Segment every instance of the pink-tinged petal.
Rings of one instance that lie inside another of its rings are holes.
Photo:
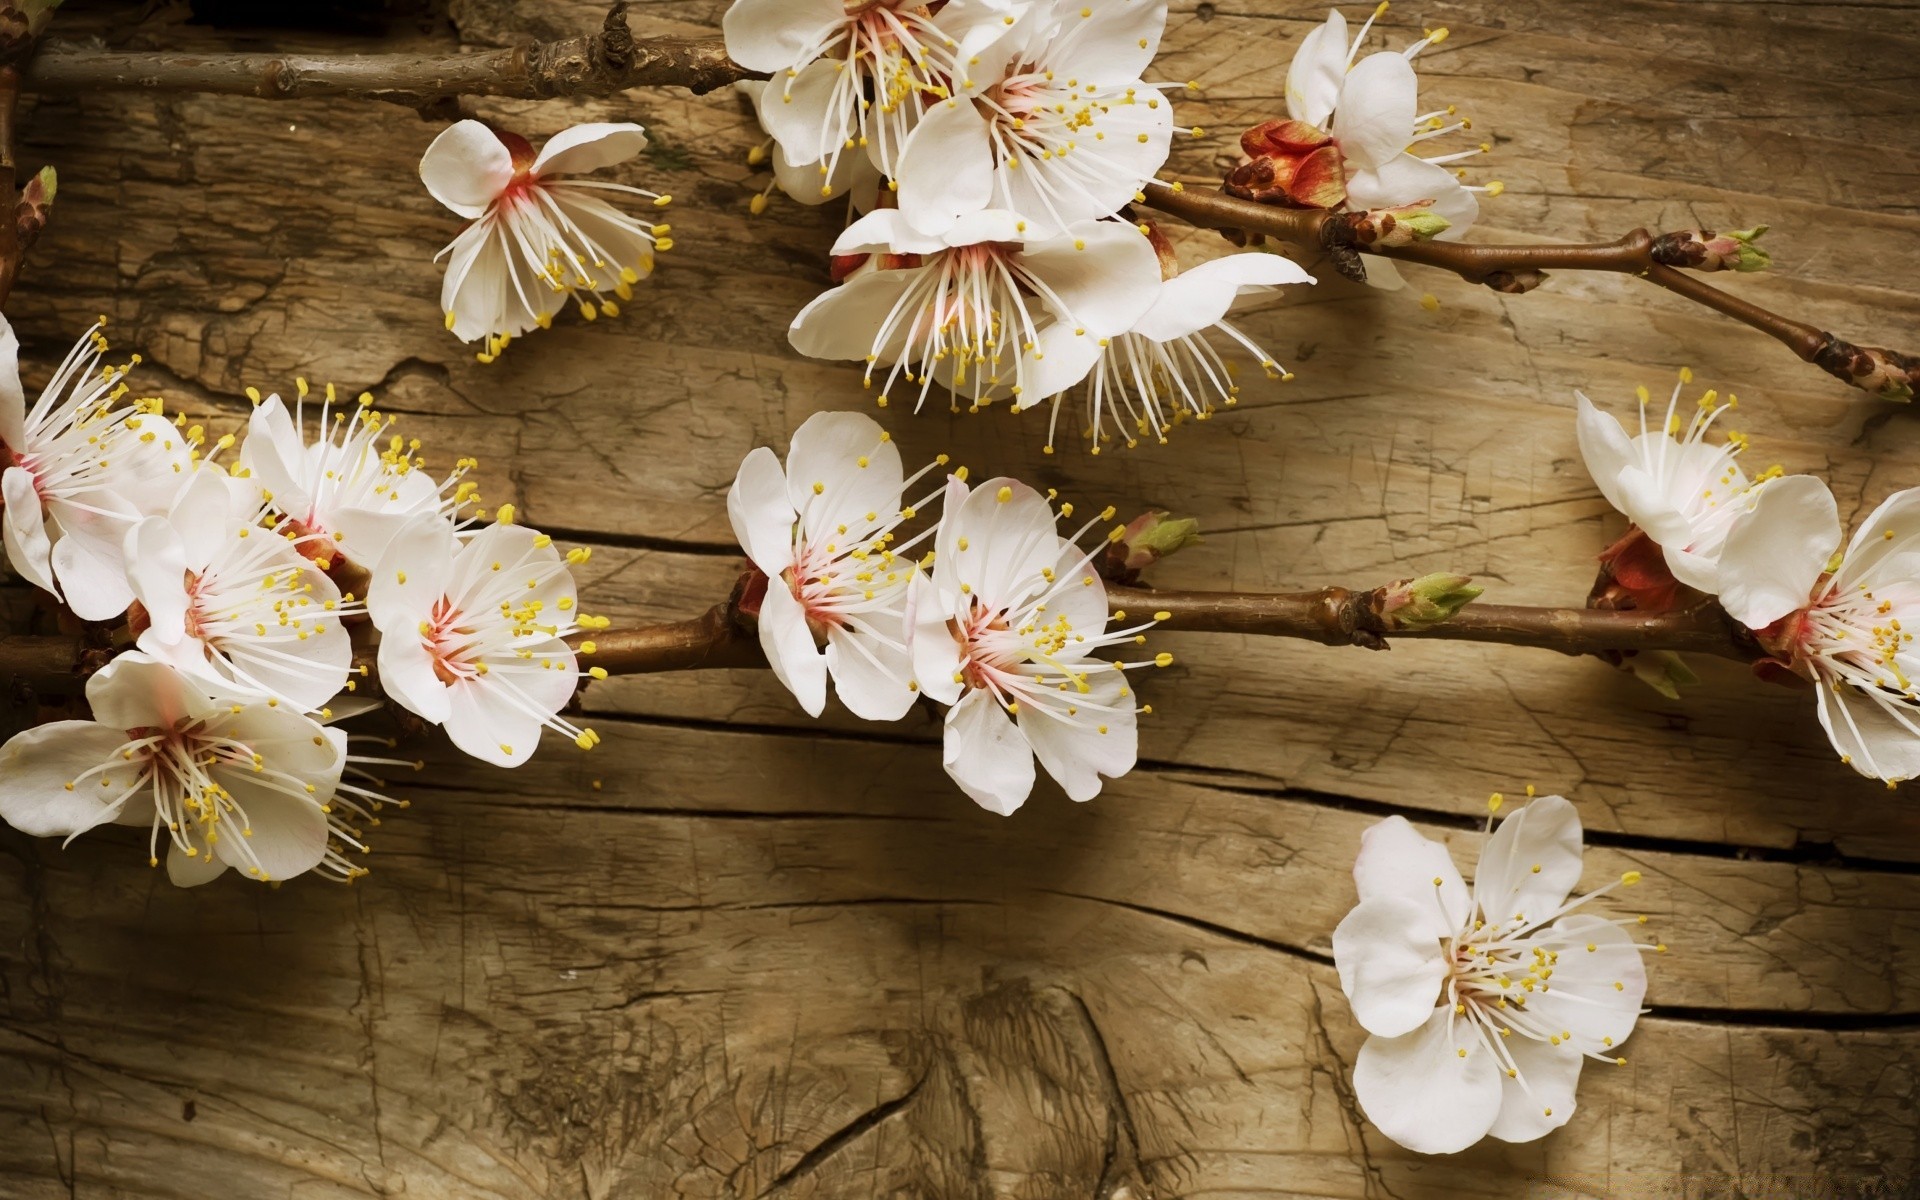
[[[512,154],[498,136],[482,122],[468,119],[453,124],[436,137],[423,156],[420,165],[421,178],[430,193],[445,206],[462,217],[479,218],[514,178]]]
[[[18,449],[23,446],[25,439],[24,429],[26,410],[26,400],[18,369],[19,340],[16,333],[4,316],[0,316],[0,445]]]
[[[899,510],[904,475],[899,450],[878,423],[863,413],[820,412],[811,416],[793,433],[787,458],[786,486],[789,504],[802,516],[809,534],[831,542],[841,524],[851,527],[892,518]]]
[[[1809,604],[1812,589],[1841,543],[1842,532],[1835,501],[1825,483],[1813,476],[1793,474],[1759,485],[1749,508],[1732,522],[1720,552],[1717,571],[1720,603],[1731,617],[1756,630]]]
[[[135,596],[147,611],[149,622],[147,633],[163,643],[174,644],[186,637],[185,618],[189,602],[185,581],[188,564],[180,535],[166,517],[148,517],[133,527],[127,535],[126,557],[128,581]]]
[[[1348,72],[1342,84],[1330,130],[1348,161],[1357,168],[1378,168],[1404,152],[1412,139],[1417,111],[1417,78],[1411,65],[1401,53],[1380,52],[1363,59]]]
[[[0,499],[4,500],[3,524],[5,549],[16,572],[32,584],[57,595],[51,564],[51,542],[46,531],[46,523],[41,503],[31,475],[23,468],[11,466],[0,477]]]
[[[808,715],[816,717],[824,710],[827,664],[808,625],[804,609],[785,580],[775,577],[770,579],[758,618],[758,638],[776,677],[792,693]]]
[[[1438,1007],[1418,1029],[1395,1038],[1369,1037],[1355,1061],[1352,1084],[1365,1115],[1390,1139],[1414,1152],[1432,1154],[1457,1153],[1485,1137],[1501,1109],[1503,1072],[1495,1056],[1468,1019],[1455,1019],[1451,1007]]]
[[[568,128],[548,139],[533,163],[531,174],[541,177],[557,174],[586,174],[628,160],[644,151],[648,143],[643,127],[634,122],[586,123]]]
[[[133,598],[123,561],[117,556],[109,560],[98,553],[97,543],[91,538],[67,536],[54,545],[51,556],[51,566],[69,606],[79,618],[89,621],[109,621],[117,618],[127,610]]]
[[[1278,286],[1315,283],[1315,279],[1290,259],[1274,253],[1253,252],[1230,255],[1198,265],[1163,282],[1152,304],[1130,331],[1163,342],[1197,333],[1221,321],[1240,297],[1262,293]]]
[[[925,234],[943,233],[960,215],[988,208],[992,201],[997,167],[988,124],[971,100],[964,97],[935,102],[904,143],[897,166],[899,210],[909,225]]]
[[[952,704],[958,702],[964,690],[964,682],[956,676],[962,665],[963,646],[951,630],[949,608],[943,604],[932,581],[918,572],[909,582],[906,621],[911,634],[909,645],[913,667],[913,679],[918,683],[920,692],[939,703]]]
[[[185,562],[189,569],[197,570],[212,562],[225,541],[235,535],[240,525],[253,525],[254,510],[236,511],[242,496],[239,483],[218,468],[197,469],[181,489],[166,513],[166,519],[179,538]]]
[[[1504,922],[1522,914],[1532,921],[1544,920],[1561,907],[1580,878],[1583,854],[1582,827],[1576,808],[1563,797],[1548,795],[1535,799],[1504,817],[1482,849],[1475,875],[1474,900],[1488,922]]]
[[[1070,717],[1042,704],[1023,703],[1017,718],[1018,727],[1042,767],[1058,782],[1069,798],[1079,803],[1092,799],[1102,790],[1103,778],[1117,778],[1132,770],[1137,758],[1137,720],[1123,671],[1088,664],[1086,680],[1089,690],[1081,694],[1072,689],[1062,695],[1081,710]]]
[[[60,721],[28,729],[8,740],[0,750],[0,818],[27,835],[69,837],[112,820],[121,807],[115,803],[134,782],[138,767],[117,758],[128,739],[123,730],[89,721]],[[112,767],[103,775],[80,776],[105,762]]]
[[[344,764],[342,744],[330,735],[345,736],[340,730],[326,728],[314,719],[281,706],[254,704],[242,707],[241,712],[216,713],[204,727],[217,736],[230,736],[251,746],[276,768],[314,785],[323,798],[339,780]]]
[[[436,675],[432,654],[420,637],[397,631],[391,635],[382,637],[378,649],[378,671],[382,688],[391,700],[432,724],[445,724],[451,711],[446,685]]]
[[[1846,556],[1836,574],[1833,586],[1840,591],[1851,591],[1863,584],[1871,588],[1887,583],[1920,579],[1920,537],[1912,536],[1920,533],[1920,488],[1910,488],[1890,495],[1859,525],[1847,548]]]
[[[905,647],[905,626],[900,616],[885,612],[863,614],[864,630],[838,626],[829,631],[825,661],[837,694],[849,711],[864,720],[889,721],[901,719],[911,709],[918,694],[910,684],[914,677],[913,661]]]
[[[905,332],[912,320],[897,321],[891,336],[883,339],[881,324],[901,298],[907,287],[929,268],[899,270],[882,270],[856,276],[814,298],[795,318],[789,330],[789,340],[796,350],[810,357],[832,360],[864,360],[871,357],[883,362],[892,362],[903,347]]]
[[[1087,337],[1114,337],[1131,329],[1159,295],[1160,277],[1159,259],[1150,242],[1133,225],[1105,221],[1077,224],[1060,237],[1026,247],[1020,262],[1044,290],[1041,298],[1063,323],[1087,330]]]
[[[1423,1025],[1434,1012],[1448,968],[1440,943],[1432,935],[1429,909],[1397,896],[1381,896],[1361,902],[1343,919],[1332,935],[1334,956],[1342,987],[1360,1025],[1373,1035],[1396,1038]]]
[[[721,20],[728,57],[753,71],[775,72],[795,65],[805,56],[818,54],[822,43],[847,21],[843,0],[735,0]]]
[[[1426,202],[1422,206],[1450,223],[1439,236],[1441,240],[1456,240],[1476,222],[1480,210],[1477,199],[1450,170],[1405,152],[1375,167],[1361,167],[1350,172],[1345,182],[1346,201],[1353,210],[1395,208]]]
[[[1492,1137],[1511,1143],[1531,1142],[1566,1124],[1575,1110],[1577,1082],[1586,1059],[1571,1043],[1563,1041],[1559,1046],[1515,1036],[1503,1041],[1517,1074],[1511,1078],[1501,1072],[1502,1100],[1499,1112],[1488,1132]],[[1555,986],[1560,983],[1556,969]]]
[[[1841,759],[1862,775],[1889,781],[1900,781],[1920,776],[1920,733],[1916,733],[1916,713],[1891,695],[1882,704],[1874,694],[1823,679],[1817,686],[1817,715]]]
[[[157,726],[168,727],[184,720],[202,718],[219,706],[187,683],[175,669],[143,652],[129,652],[119,655],[87,680],[86,695],[90,709],[99,723],[123,730]]]
[[[1605,918],[1579,911],[1552,924],[1553,943],[1542,943],[1557,954],[1549,986],[1527,994],[1526,1011],[1542,1026],[1575,1034],[1578,1049],[1609,1054],[1632,1034],[1641,1012],[1647,985],[1644,955],[1624,928]]]
[[[1363,834],[1353,873],[1360,901],[1391,897],[1401,899],[1427,916],[1424,932],[1435,939],[1453,934],[1463,926],[1469,911],[1470,895],[1445,846],[1421,835],[1404,817],[1394,816],[1370,826]]]
[[[222,771],[222,782],[245,815],[244,824],[234,815],[222,824],[230,826],[214,846],[215,857],[247,876],[265,881],[289,879],[314,868],[325,856],[328,833],[328,821],[315,799],[291,797],[260,785],[244,771]],[[330,786],[320,793],[330,798]]]
[[[1326,21],[1309,32],[1298,47],[1288,69],[1285,96],[1289,114],[1293,119],[1324,128],[1334,110],[1347,70],[1350,41],[1345,17],[1337,10],[1331,10]]]
[[[366,601],[369,618],[383,634],[391,632],[397,636],[416,634],[420,623],[448,591],[457,544],[451,524],[437,513],[423,513],[409,520],[394,537],[372,572]]]
[[[1028,742],[1002,708],[987,692],[977,689],[971,691],[947,713],[943,742],[943,765],[954,782],[981,807],[1003,816],[1010,815],[1026,801],[1036,779],[1034,759]]]
[[[176,842],[169,846],[166,864],[170,882],[179,887],[195,887],[209,882],[223,874],[228,869],[225,862],[207,851],[204,843],[198,844],[195,855],[189,856]]]
[[[773,450],[758,446],[744,458],[728,494],[728,512],[734,535],[749,559],[772,580],[794,563],[794,527],[797,516],[788,500],[786,474]]]
[[[529,759],[539,744],[543,724],[486,677],[456,683],[448,689],[448,715],[442,726],[455,747],[480,760],[502,767],[517,767]]]

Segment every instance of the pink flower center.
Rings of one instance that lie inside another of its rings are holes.
[[[453,607],[452,602],[444,595],[435,603],[421,636],[431,658],[434,672],[440,682],[447,685],[476,677],[479,672],[466,656],[476,631],[464,622],[464,614]]]

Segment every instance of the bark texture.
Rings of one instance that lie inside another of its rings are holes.
[[[1597,662],[1459,642],[1360,654],[1266,638],[1170,633],[1173,667],[1143,675],[1142,768],[1085,807],[1046,786],[1011,820],[979,812],[938,771],[938,724],[919,711],[891,728],[803,715],[765,670],[683,672],[595,684],[586,701],[605,744],[586,755],[557,740],[517,772],[472,766],[431,738],[357,885],[171,889],[131,835],[54,844],[0,835],[0,1194],[52,1197],[909,1198],[1903,1196],[1920,1161],[1920,808],[1836,763],[1803,692],[1757,688],[1739,663],[1700,661],[1703,684],[1675,703]],[[478,101],[473,111],[540,137],[579,120],[639,119],[656,147],[617,176],[676,196],[675,248],[617,321],[563,318],[485,367],[441,329],[435,252],[460,228],[416,183],[417,158],[442,123],[370,102],[92,94],[23,100],[21,161],[58,166],[61,198],[9,304],[36,384],[97,312],[153,390],[223,429],[244,417],[246,385],[290,391],[295,375],[373,392],[440,461],[476,453],[487,498],[594,555],[581,572],[588,609],[623,621],[690,618],[726,594],[739,572],[723,498],[739,457],[820,409],[862,406],[857,367],[796,357],[784,326],[822,286],[837,213],[781,205],[750,218],[752,119],[733,97],[669,91],[598,101]],[[1577,459],[1572,389],[1627,415],[1637,382],[1663,396],[1678,367],[1739,396],[1751,460],[1828,474],[1848,517],[1920,479],[1920,427],[1786,360],[1768,339],[1623,276],[1572,277],[1516,298],[1410,263],[1398,294],[1323,279],[1242,322],[1297,379],[1249,382],[1238,409],[1133,452],[1043,454],[1044,416],[879,413],[913,463],[935,454],[1055,487],[1086,510],[1165,508],[1200,518],[1209,539],[1154,569],[1158,587],[1282,592],[1459,570],[1489,586],[1488,602],[1557,605],[1586,594],[1596,553],[1621,531]],[[1454,36],[1420,57],[1429,107],[1455,102],[1495,144],[1486,240],[1598,241],[1625,229],[1773,227],[1774,274],[1716,282],[1878,344],[1907,344],[1920,321],[1913,98],[1886,66],[1920,57],[1920,11],[1902,6],[1575,1],[1549,6],[1439,1],[1388,10],[1394,46],[1439,23]],[[1419,1160],[1363,1122],[1348,1080],[1360,1039],[1328,959],[1361,830],[1397,811],[1471,860],[1487,793],[1529,783],[1573,797],[1592,831],[1587,884],[1640,869],[1632,897],[1666,943],[1626,1068],[1590,1068],[1571,1125],[1542,1143]],[[1239,129],[1273,114],[1288,56],[1321,4],[1178,4],[1159,74],[1204,85],[1180,116],[1219,134],[1181,144],[1170,177],[1219,180]],[[382,49],[442,53],[593,33],[605,12],[593,3],[463,0],[448,33],[400,37]],[[259,37],[102,23],[111,47],[261,51]],[[634,14],[637,36],[710,36],[720,0],[673,0]],[[288,54],[352,50],[341,38],[273,32]],[[1228,247],[1198,231],[1179,244],[1188,263]]]

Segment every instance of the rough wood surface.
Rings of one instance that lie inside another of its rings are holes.
[[[922,1198],[1909,1196],[1920,1184],[1920,809],[1834,762],[1803,693],[1763,689],[1734,664],[1702,663],[1703,685],[1674,703],[1596,662],[1509,648],[1405,642],[1386,655],[1221,636],[1166,635],[1180,663],[1152,677],[1140,770],[1085,807],[1046,787],[1011,820],[977,811],[939,774],[934,721],[810,723],[764,672],[707,672],[596,684],[586,698],[606,744],[588,756],[558,742],[516,773],[470,766],[436,742],[359,885],[171,889],[125,838],[56,845],[0,835],[0,1194],[7,1197]],[[294,375],[372,390],[441,456],[479,454],[489,493],[565,539],[595,546],[585,594],[614,619],[693,616],[724,594],[737,568],[723,498],[738,458],[819,409],[862,405],[856,369],[795,357],[784,326],[822,285],[834,214],[782,205],[751,218],[750,117],[732,96],[659,91],[606,102],[482,103],[536,138],[580,119],[640,119],[656,145],[625,177],[676,195],[675,249],[618,322],[563,320],[484,367],[440,329],[434,254],[458,227],[418,186],[413,164],[439,126],[383,104],[186,97],[50,97],[28,107],[22,163],[60,168],[59,206],[11,304],[36,379],[96,312],[157,389],[214,421],[238,421],[245,385],[290,389]],[[1411,267],[1408,292],[1378,294],[1331,279],[1246,321],[1299,376],[1161,448],[1042,457],[1038,419],[884,413],[911,460],[945,449],[978,471],[1020,473],[1087,505],[1166,506],[1200,518],[1210,538],[1156,570],[1161,586],[1291,589],[1452,569],[1481,576],[1493,601],[1577,603],[1617,522],[1585,475],[1573,443],[1572,389],[1621,407],[1683,366],[1740,398],[1756,459],[1826,474],[1851,515],[1920,480],[1920,425],[1811,372],[1766,339],[1624,279],[1558,275],[1535,294],[1507,298]],[[1420,24],[1454,32],[1420,59],[1428,98],[1457,103],[1496,144],[1484,238],[1607,238],[1634,227],[1769,225],[1778,271],[1728,286],[1872,342],[1909,345],[1920,319],[1920,148],[1905,64],[1920,60],[1920,6],[1571,0],[1552,4],[1397,4],[1383,22],[1398,45]],[[1422,1161],[1363,1125],[1347,1080],[1359,1039],[1327,957],[1360,830],[1401,811],[1472,859],[1472,813],[1528,781],[1574,798],[1593,832],[1589,883],[1634,866],[1648,879],[1635,896],[1667,942],[1625,1068],[1589,1071],[1572,1124],[1543,1142]],[[1181,115],[1218,133],[1180,147],[1173,176],[1217,179],[1238,128],[1273,113],[1287,58],[1318,4],[1179,2],[1159,73],[1206,86]],[[454,0],[446,28],[394,35],[381,48],[495,46],[596,28],[596,3]],[[324,34],[213,32],[92,11],[110,45],[321,52],[347,45]],[[637,6],[636,32],[710,34],[724,4],[681,0]],[[1181,240],[1190,261],[1223,245],[1200,234]]]

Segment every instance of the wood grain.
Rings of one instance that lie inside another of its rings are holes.
[[[606,744],[587,756],[558,741],[513,774],[466,764],[433,740],[358,885],[174,890],[114,835],[57,846],[0,836],[0,1195],[11,1197],[1092,1197],[1901,1196],[1920,1178],[1920,813],[1834,762],[1804,694],[1762,687],[1734,664],[1702,664],[1703,685],[1673,703],[1599,663],[1515,649],[1406,642],[1386,654],[1191,634],[1157,638],[1178,662],[1148,679],[1142,769],[1083,807],[1046,786],[1011,820],[979,812],[940,775],[932,716],[867,727],[837,710],[812,723],[765,672],[727,671],[608,681],[584,699]],[[459,226],[418,187],[414,163],[439,126],[387,105],[229,98],[43,98],[27,111],[23,162],[59,167],[59,206],[11,304],[35,382],[96,312],[155,389],[212,424],[240,421],[246,385],[290,390],[295,375],[375,392],[441,459],[478,454],[487,498],[596,553],[581,577],[589,606],[618,620],[691,617],[725,594],[738,570],[723,499],[739,457],[820,409],[866,405],[854,367],[797,358],[784,326],[820,287],[837,214],[783,205],[749,217],[751,117],[732,96],[659,91],[603,102],[483,102],[472,110],[539,136],[584,119],[642,120],[656,145],[620,177],[675,195],[675,248],[619,321],[562,320],[485,367],[440,330],[434,254]],[[1298,377],[1250,385],[1237,411],[1133,452],[1041,454],[1042,419],[884,412],[910,461],[945,450],[980,473],[1016,473],[1086,505],[1163,506],[1200,518],[1209,540],[1155,569],[1161,586],[1286,590],[1458,569],[1510,603],[1577,603],[1618,524],[1586,476],[1572,438],[1573,389],[1624,412],[1637,382],[1663,391],[1681,365],[1740,400],[1757,459],[1827,475],[1849,516],[1920,480],[1920,427],[1800,365],[1768,340],[1625,279],[1560,276],[1517,298],[1409,267],[1407,292],[1376,293],[1330,278],[1244,322]],[[1595,240],[1635,227],[1770,225],[1777,271],[1727,286],[1870,343],[1909,344],[1920,321],[1917,105],[1899,67],[1920,54],[1920,5],[1407,2],[1383,19],[1393,45],[1443,22],[1453,37],[1420,57],[1426,97],[1458,103],[1495,144],[1486,240]],[[1572,797],[1592,830],[1588,884],[1637,868],[1650,931],[1666,941],[1626,1068],[1589,1071],[1573,1123],[1544,1142],[1421,1161],[1363,1124],[1347,1080],[1360,1039],[1327,958],[1360,830],[1403,812],[1471,864],[1486,793],[1531,783]],[[1273,113],[1290,49],[1322,11],[1318,4],[1176,3],[1160,73],[1204,85],[1179,111],[1213,133],[1180,145],[1169,178],[1217,179],[1239,127]],[[455,0],[446,32],[396,31],[379,49],[491,47],[596,28],[598,3]],[[80,13],[116,48],[343,50],[329,34],[142,25],[112,8]],[[724,4],[682,0],[636,7],[637,33],[711,34]],[[1187,262],[1225,250],[1212,235],[1180,235]]]

